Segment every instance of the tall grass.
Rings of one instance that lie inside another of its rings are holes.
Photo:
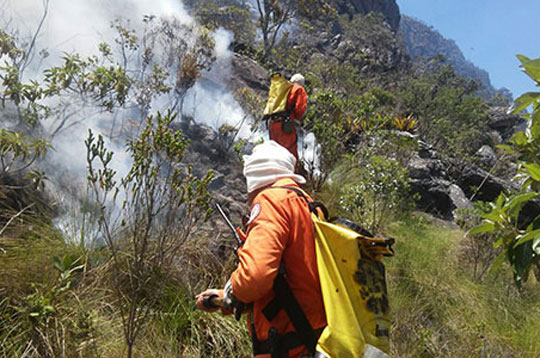
[[[487,278],[483,281],[475,280],[468,257],[460,252],[465,246],[461,244],[465,239],[462,231],[444,222],[417,215],[410,219],[392,224],[390,232],[398,239],[395,246],[396,256],[387,261],[390,299],[393,313],[392,338],[392,357],[540,357],[540,290],[538,284],[532,282],[522,293],[515,290],[510,274]]]
[[[0,255],[0,347],[0,357],[89,357],[125,357],[126,353],[121,320],[115,295],[111,291],[109,283],[111,271],[106,250],[90,250],[64,242],[58,232],[46,222],[28,221],[10,230],[9,237],[0,237],[0,243],[5,252]],[[217,244],[214,239],[199,238],[189,242],[181,256],[177,258],[176,270],[170,284],[151,311],[144,324],[143,331],[136,344],[134,353],[136,357],[250,357],[251,349],[245,322],[237,322],[231,317],[223,317],[217,314],[206,314],[196,310],[194,296],[207,286],[219,287],[231,271],[231,261],[227,255],[218,257],[213,249]],[[60,272],[53,267],[53,256],[74,255],[81,258],[86,267],[73,277],[73,284],[63,291],[64,281],[59,280]]]

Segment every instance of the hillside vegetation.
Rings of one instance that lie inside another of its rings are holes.
[[[235,266],[232,237],[211,207],[218,201],[237,219],[244,211],[241,155],[249,152],[254,144],[239,138],[240,125],[224,124],[216,131],[201,125],[186,109],[189,91],[201,82],[213,89],[221,80],[205,77],[214,65],[232,79],[229,89],[244,112],[241,122],[249,122],[252,130],[266,130],[261,119],[268,83],[259,77],[278,71],[287,76],[303,72],[310,101],[303,127],[318,141],[317,156],[302,160],[309,194],[325,203],[333,215],[347,217],[377,235],[395,237],[395,257],[385,259],[392,318],[391,357],[540,357],[540,274],[540,235],[539,182],[540,95],[533,93],[518,97],[514,116],[492,117],[492,112],[505,112],[506,99],[480,97],[478,82],[462,76],[440,55],[412,63],[395,32],[399,20],[395,1],[252,1],[252,6],[237,0],[185,1],[198,23],[183,24],[176,20],[144,15],[142,30],[119,18],[112,26],[116,37],[100,44],[93,57],[69,52],[30,81],[25,73],[26,64],[42,56],[13,29],[0,27],[1,91],[0,126],[0,357],[251,357],[251,342],[244,322],[195,310],[195,295],[208,287],[222,287]],[[71,185],[69,175],[57,175],[47,160],[61,145],[57,136],[81,125],[76,116],[87,109],[97,121],[82,142],[85,190]],[[222,27],[236,35],[229,67],[220,62],[213,31]],[[540,79],[539,61],[521,57],[522,66],[537,83]],[[77,222],[75,234],[69,234],[59,217]],[[71,194],[73,207],[66,207],[54,191]],[[130,164],[122,170],[115,167],[118,156]],[[534,112],[524,120],[519,115],[532,104]],[[508,181],[517,173],[522,178],[518,186]],[[512,134],[526,120],[530,129]],[[158,113],[155,103],[167,109]]]

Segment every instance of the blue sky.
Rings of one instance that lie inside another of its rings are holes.
[[[465,57],[479,67],[489,72],[491,81],[495,88],[506,87],[512,91],[514,98],[527,91],[536,91],[540,90],[529,77],[521,72],[516,54],[522,54],[532,58],[540,57],[540,0],[397,0],[401,13],[418,19],[428,25],[432,26],[445,37],[455,41],[462,51]]]

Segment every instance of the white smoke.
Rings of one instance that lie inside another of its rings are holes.
[[[98,44],[104,42],[113,44],[118,32],[110,25],[118,18],[139,35],[144,31],[143,16],[152,16],[176,20],[183,25],[192,26],[196,22],[188,13],[180,0],[49,0],[0,0],[0,27],[30,44],[43,18],[43,22],[35,41],[33,55],[24,73],[24,80],[36,79],[41,81],[43,69],[60,63],[63,53],[77,53],[84,57],[98,54]],[[196,122],[207,124],[215,129],[226,123],[240,129],[239,138],[250,137],[249,123],[251,119],[246,116],[228,88],[226,81],[230,76],[232,54],[228,47],[233,39],[231,33],[219,28],[213,35],[215,43],[214,53],[216,60],[210,70],[204,73],[187,93],[184,103],[184,113],[193,116]],[[86,181],[86,149],[84,142],[90,128],[96,136],[101,133],[106,136],[110,133],[113,114],[90,108],[74,108],[70,122],[74,124],[53,138],[54,150],[48,156],[45,165],[51,180],[48,186],[57,184],[61,186],[78,182],[83,189]],[[122,142],[109,142],[107,147],[114,151],[113,167],[120,176],[126,175],[131,162]],[[69,207],[70,195],[56,187],[57,199],[68,214],[73,214],[78,209]],[[64,231],[73,226],[73,237],[77,237],[77,232],[81,229],[72,223],[80,219],[63,217],[58,224]],[[151,112],[163,111],[169,102],[164,97],[154,100]],[[54,124],[54,119],[44,123],[46,129]],[[129,113],[124,112],[122,117],[129,117]],[[185,39],[194,42],[194,37]]]
[[[216,61],[209,72],[202,77],[187,94],[185,102],[185,112],[192,115],[196,119],[203,119],[202,121],[216,130],[224,124],[230,124],[239,130],[238,138],[246,138],[252,135],[248,121],[242,109],[234,97],[234,94],[228,89],[224,80],[230,77],[232,70],[232,52],[229,47],[233,40],[233,33],[220,28],[214,34]]]

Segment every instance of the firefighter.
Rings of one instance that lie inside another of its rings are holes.
[[[301,74],[296,74],[291,77],[290,81],[293,85],[290,90],[287,97],[286,114],[282,116],[277,116],[272,118],[269,129],[270,131],[270,139],[275,141],[289,150],[298,162],[298,148],[297,150],[298,138],[295,124],[301,122],[306,112],[308,97],[304,88],[305,80]]]
[[[247,320],[253,343],[255,357],[305,357],[314,351],[314,344],[326,324],[326,320],[317,267],[313,225],[307,202],[294,192],[282,187],[287,186],[301,190],[298,185],[305,183],[305,178],[294,173],[296,158],[282,146],[273,141],[269,141],[255,147],[252,155],[244,157],[244,174],[246,178],[250,213],[246,228],[244,245],[238,250],[239,262],[224,290],[210,289],[198,294],[196,304],[197,308],[207,311],[217,310],[204,305],[204,299],[216,295],[224,301],[223,313],[229,313],[231,309],[239,309],[245,305],[249,307]],[[278,276],[285,279],[298,305],[298,314],[302,313],[309,323],[309,331],[297,332],[295,328],[298,318],[291,318],[280,297],[284,296],[283,292],[276,293],[276,281]],[[306,337],[310,337],[312,344],[306,344]]]

